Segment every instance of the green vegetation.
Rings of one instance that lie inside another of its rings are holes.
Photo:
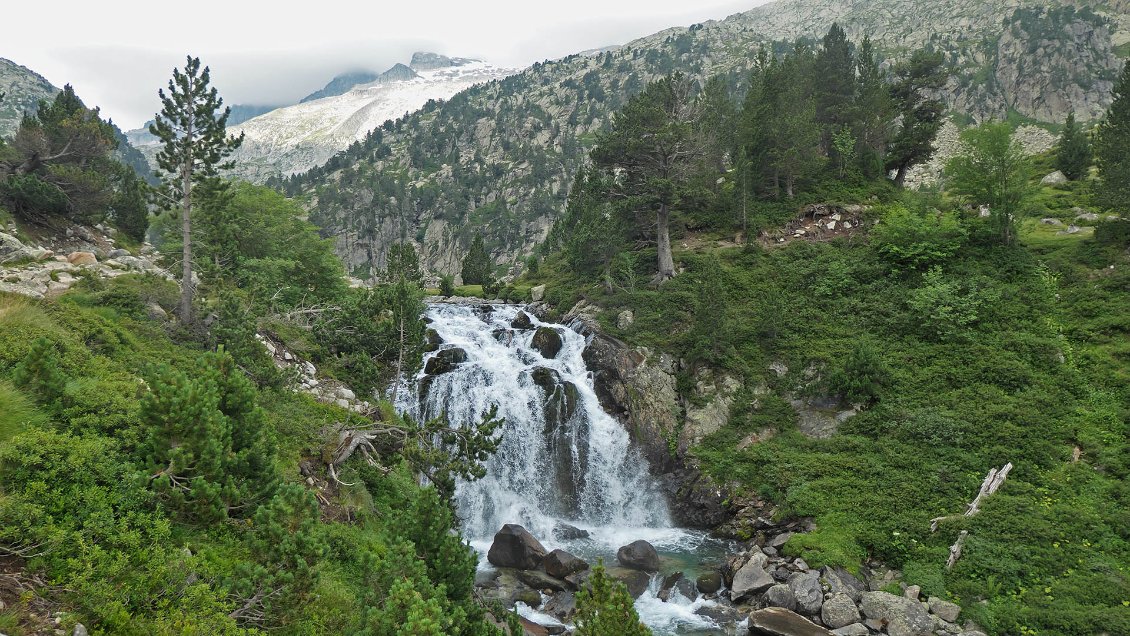
[[[671,220],[676,276],[658,289],[636,284],[654,274],[655,249],[606,212],[619,206],[598,174],[584,174],[571,194],[568,210],[551,234],[549,255],[523,282],[547,285],[547,299],[562,313],[582,298],[604,309],[597,319],[616,338],[671,354],[680,361],[679,389],[685,404],[696,399],[691,381],[700,370],[724,371],[744,381],[726,426],[689,451],[715,479],[777,503],[781,516],[812,516],[817,531],[794,537],[784,549],[814,565],[839,565],[855,570],[871,558],[902,569],[907,582],[964,605],[965,614],[994,634],[1061,634],[1130,633],[1130,489],[1129,367],[1130,257],[1125,250],[1130,223],[1101,221],[1093,235],[1035,221],[1040,215],[1075,221],[1074,207],[1092,207],[1089,180],[1042,188],[1035,179],[1056,159],[1051,154],[1029,159],[1018,153],[1008,125],[991,123],[966,132],[967,151],[948,166],[945,191],[901,192],[865,164],[866,145],[849,152],[843,127],[821,127],[852,110],[835,106],[841,87],[804,93],[826,100],[795,142],[817,159],[802,171],[793,201],[769,180],[740,178],[773,165],[774,154],[736,153],[711,176],[725,174],[699,205],[676,208]],[[796,227],[810,202],[864,206],[855,230],[798,237],[777,227]],[[797,428],[796,399],[863,407],[829,438],[813,439]],[[960,516],[989,469],[1008,462],[1016,466],[1003,488],[973,517]],[[935,76],[937,63],[924,55],[888,87],[890,100],[899,105],[901,89]],[[735,143],[754,151],[768,147],[770,130],[746,123]],[[749,95],[781,93],[796,76],[785,72],[768,83],[756,70]],[[737,115],[746,122],[773,121],[772,110],[748,96]],[[828,58],[832,52],[794,49],[766,67]],[[949,547],[963,529],[969,532],[963,555],[952,569],[945,568]],[[769,230],[760,240],[732,241],[736,229]],[[1116,139],[1118,101],[1103,129]],[[621,329],[614,317],[629,308],[635,321]],[[880,161],[893,170],[899,142]],[[924,135],[906,146],[929,147],[933,134]],[[825,45],[840,51],[838,34],[830,33]],[[931,533],[930,519],[950,515],[937,530]],[[786,176],[787,163],[764,174]],[[846,127],[864,140],[859,123]],[[724,119],[705,112],[703,122]]]
[[[1096,189],[1096,201],[1103,206],[1119,212],[1122,217],[1130,203],[1130,62],[1127,62],[1113,92],[1114,100],[1106,116],[1099,125],[1095,147],[1096,158],[1100,176]]]
[[[607,576],[603,562],[598,562],[593,568],[584,588],[576,594],[577,611],[575,616],[576,636],[649,636],[651,632],[641,623],[625,584]]]
[[[462,261],[461,275],[464,285],[484,285],[489,281],[493,281],[493,264],[489,254],[485,248],[482,235],[477,233],[468,252]]]
[[[1087,168],[1091,165],[1093,159],[1090,141],[1075,119],[1073,111],[1067,116],[1056,150],[1055,165],[1068,179],[1077,180],[1085,176]]]

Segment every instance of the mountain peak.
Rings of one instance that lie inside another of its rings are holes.
[[[445,56],[432,52],[415,52],[410,63],[410,68],[416,71],[462,66],[480,61],[475,59],[463,58],[454,58]]]
[[[380,83],[388,83],[413,79],[419,76],[412,68],[401,63],[397,63],[378,77],[376,81]]]

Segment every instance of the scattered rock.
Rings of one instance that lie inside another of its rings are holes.
[[[700,575],[696,580],[696,587],[699,592],[703,594],[713,594],[719,591],[722,586],[722,578],[720,573],[716,572],[709,572]]]
[[[936,597],[929,597],[928,602],[930,608],[930,612],[939,618],[949,623],[956,622],[961,611],[961,607],[954,603],[946,601]]]
[[[645,540],[637,540],[625,546],[620,547],[617,552],[617,560],[624,567],[651,572],[658,572],[660,564],[658,555],[654,547]]]
[[[584,530],[568,524],[559,522],[555,527],[553,531],[555,538],[565,541],[589,538],[590,534],[588,531]]]
[[[734,574],[733,583],[731,587],[731,600],[736,602],[749,596],[763,591],[775,584],[776,580],[767,572],[765,567],[768,561],[768,557],[758,551]]]
[[[353,391],[346,387],[339,387],[337,390],[337,394],[340,398],[351,401],[356,399],[356,395]]]
[[[866,625],[859,623],[854,623],[831,631],[836,636],[868,636],[871,632]]]
[[[73,629],[72,636],[89,636],[89,633],[86,627],[82,623],[77,623]]]
[[[910,585],[905,588],[903,594],[905,598],[915,601],[918,601],[921,593],[921,588],[917,585]]]
[[[67,257],[67,260],[70,264],[78,266],[85,266],[96,265],[98,261],[97,257],[91,252],[78,251],[70,253]]]
[[[770,587],[766,592],[762,598],[762,603],[768,607],[778,607],[793,611],[797,609],[796,597],[789,586],[783,583],[778,583]]]
[[[886,623],[888,636],[930,636],[934,623],[920,602],[897,596],[886,592],[877,591],[862,594],[861,609],[868,619],[878,620]]]
[[[632,326],[634,322],[634,313],[630,310],[622,310],[617,317],[617,327],[621,330],[625,330]]]
[[[525,311],[519,311],[513,320],[511,321],[510,326],[515,329],[523,330],[532,329],[533,325],[531,318]]]
[[[1061,171],[1057,170],[1045,176],[1041,180],[1041,184],[1049,186],[1060,185],[1067,183],[1068,182],[1067,178]]]
[[[456,347],[438,351],[435,356],[429,358],[425,366],[425,373],[431,375],[438,375],[452,371],[456,365],[464,362],[468,359],[466,351],[461,348]]]
[[[1062,226],[1063,222],[1059,219],[1051,217],[1046,217],[1048,218],[1043,218],[1039,221],[1043,224],[1057,226]]]
[[[780,549],[790,540],[794,533],[790,532],[784,532],[777,535],[770,539],[768,543],[769,546],[778,550]]]
[[[573,587],[564,580],[552,576],[540,570],[532,569],[521,569],[516,572],[516,577],[523,583],[536,590],[544,591],[549,590],[555,592],[567,591]]]
[[[783,608],[774,607],[754,611],[749,616],[749,636],[832,636],[830,631],[811,622],[802,616]]]
[[[546,288],[546,284],[535,286],[530,290],[531,300],[534,302],[538,302],[543,300],[545,296]]]
[[[496,534],[487,556],[489,563],[499,567],[508,567],[527,570],[533,569],[539,566],[547,553],[546,549],[522,526],[515,524],[506,524]]]
[[[837,567],[834,568],[826,567],[821,572],[821,577],[828,585],[832,594],[846,594],[852,601],[857,603],[861,600],[863,592],[867,591],[866,585],[859,579],[843,568]]]
[[[555,549],[548,554],[543,560],[543,564],[547,574],[554,577],[563,579],[568,576],[575,573],[589,568],[589,564],[583,560],[563,550]]]
[[[707,604],[699,607],[694,610],[694,614],[707,617],[718,624],[733,624],[740,621],[741,617],[737,609],[731,606],[715,604]]]
[[[823,603],[820,612],[821,621],[828,627],[835,629],[858,623],[861,618],[858,608],[849,596],[843,593],[837,593]]]
[[[1075,216],[1075,220],[1090,222],[1095,222],[1101,219],[1099,214],[1091,212],[1081,212]]]
[[[539,327],[535,332],[531,344],[531,346],[547,359],[553,359],[560,351],[563,345],[563,341],[561,335],[555,330],[549,327]]]
[[[805,614],[814,615],[820,612],[823,601],[823,591],[820,584],[818,572],[812,571],[794,573],[789,578],[787,584],[796,597],[798,611]]]

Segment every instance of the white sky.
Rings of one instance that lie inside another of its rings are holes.
[[[181,66],[188,52],[212,68],[212,80],[227,104],[270,104],[294,102],[345,70],[385,70],[396,62],[407,62],[414,51],[429,50],[448,55],[480,58],[499,65],[521,67],[588,49],[625,42],[673,26],[684,26],[750,9],[768,0],[486,0],[371,1],[359,0],[185,0],[110,0],[106,2],[74,2],[49,4],[13,2],[2,10],[3,35],[0,39],[0,55],[40,73],[58,87],[70,82],[88,106],[97,106],[124,129],[136,128],[160,108],[155,91],[166,84],[174,66]]]

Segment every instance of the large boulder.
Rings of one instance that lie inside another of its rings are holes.
[[[934,623],[921,602],[885,592],[883,591],[867,592],[862,595],[860,608],[868,619],[878,620],[886,623],[888,636],[927,636],[932,633]]]
[[[425,365],[425,373],[429,375],[438,375],[452,371],[457,365],[467,361],[468,357],[466,351],[461,348],[456,347],[438,351],[433,357],[429,358]]]
[[[645,540],[637,540],[625,546],[620,547],[617,552],[617,560],[623,567],[650,572],[657,572],[660,566],[659,557],[654,547]]]
[[[531,346],[547,359],[554,359],[563,346],[563,341],[561,335],[551,327],[538,327],[535,332],[531,342]]]
[[[554,617],[563,622],[571,622],[576,610],[576,602],[575,595],[570,592],[563,592],[552,595],[541,609],[541,611]]]
[[[531,297],[532,302],[539,302],[543,300],[545,296],[546,289],[546,285],[544,284],[532,287],[530,291]]]
[[[631,597],[635,599],[639,598],[648,588],[650,584],[650,576],[646,572],[636,569],[617,567],[607,569],[608,576],[625,584]]]
[[[823,591],[819,579],[819,574],[814,571],[793,573],[789,578],[787,584],[796,596],[798,611],[804,614],[813,615],[819,613],[823,602]]]
[[[664,602],[668,602],[672,593],[676,588],[676,585],[680,583],[684,578],[684,573],[680,570],[665,577],[661,584],[660,588],[657,594],[657,598]]]
[[[1057,170],[1049,174],[1048,174],[1041,179],[1041,184],[1051,186],[1064,184],[1069,181],[1062,171]]]
[[[425,332],[425,346],[424,348],[425,352],[430,352],[437,351],[443,342],[442,338],[435,329],[429,328]]]
[[[535,590],[553,592],[560,592],[574,589],[572,585],[566,581],[552,576],[540,570],[530,569],[526,569],[516,571],[516,577],[523,583]]]
[[[487,556],[488,562],[498,567],[506,567],[527,570],[535,569],[541,564],[547,553],[545,547],[523,527],[516,524],[505,524],[496,534]]]
[[[560,522],[554,528],[553,533],[556,539],[565,541],[590,538],[589,532],[566,523]]]
[[[936,597],[928,597],[929,611],[942,620],[949,623],[955,623],[961,611],[961,607],[954,603],[946,601]]]
[[[572,574],[589,568],[589,564],[583,560],[561,549],[556,549],[547,554],[543,560],[543,564],[547,574],[562,579]]]
[[[32,249],[26,246],[14,236],[0,232],[0,265],[17,261],[29,260],[34,258],[34,254]]]
[[[511,322],[510,326],[515,329],[524,330],[532,329],[533,325],[530,317],[525,311],[519,311],[516,316]]]
[[[739,569],[734,573],[730,595],[732,601],[737,602],[765,590],[774,585],[776,581],[766,569],[769,557],[758,551]]]
[[[77,251],[69,254],[67,257],[68,262],[73,265],[79,266],[96,265],[98,260],[95,254],[91,252],[81,251]]]
[[[861,616],[856,605],[848,595],[843,593],[836,593],[822,604],[820,612],[821,621],[828,627],[834,629],[857,623],[861,620]]]
[[[749,636],[833,636],[830,631],[813,623],[797,613],[778,607],[772,607],[752,612],[749,616]]]
[[[768,607],[780,607],[791,611],[795,611],[797,606],[796,598],[790,587],[786,584],[779,583],[772,586],[767,590],[762,598],[762,603]]]
[[[702,574],[696,579],[696,587],[699,592],[703,594],[713,594],[719,591],[722,586],[722,577],[720,573],[715,571]]]
[[[821,577],[828,585],[832,594],[842,593],[847,595],[853,601],[857,603],[861,600],[863,592],[867,591],[867,587],[865,583],[842,567],[826,567],[821,570]]]

